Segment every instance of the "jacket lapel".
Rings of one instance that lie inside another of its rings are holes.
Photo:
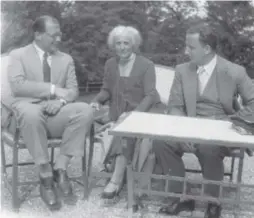
[[[37,53],[36,49],[33,44],[31,44],[29,50],[29,56],[28,54],[29,60],[29,66],[31,67],[31,71],[33,75],[34,74],[37,81],[43,81],[43,75],[42,64],[40,60],[39,55]]]
[[[216,80],[217,87],[219,100],[227,114],[231,114],[234,113],[233,104],[234,92],[235,92],[234,88],[235,88],[233,81],[229,73],[228,74],[227,62],[226,60],[219,56],[217,56],[217,62],[214,72],[215,70],[217,81]],[[196,116],[196,112],[197,92],[198,82],[197,67],[193,64],[189,63],[189,67],[186,68],[186,72],[183,73],[183,88],[186,107],[187,112],[188,116]]]
[[[137,76],[137,74],[135,73],[140,72],[139,67],[140,67],[139,62],[140,64],[140,59],[139,61],[140,56],[138,55],[137,54],[131,70],[130,75],[131,76]]]
[[[189,63],[189,66],[183,74],[183,89],[186,107],[187,112],[188,116],[196,116],[196,110],[197,92],[197,84],[198,86],[197,79],[198,81],[197,73],[197,69],[196,65]]]
[[[234,87],[233,81],[228,71],[227,65],[227,61],[222,58],[223,57],[217,56],[217,62],[215,70],[216,70],[217,76],[217,82],[216,80],[218,93],[220,103],[221,103],[224,109],[227,114],[231,114],[234,113],[233,105],[234,91]]]
[[[29,50],[29,63],[32,69],[32,71],[36,76],[37,81],[43,81],[43,67],[41,61],[33,44],[31,44],[31,46]],[[56,84],[59,79],[60,73],[59,74],[61,67],[64,63],[62,62],[61,55],[59,52],[57,52],[51,56],[51,82]]]

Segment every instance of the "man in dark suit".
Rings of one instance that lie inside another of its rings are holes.
[[[186,52],[190,58],[190,62],[176,66],[175,76],[169,99],[168,108],[168,113],[172,115],[194,117],[201,117],[215,119],[229,119],[229,116],[236,113],[233,107],[233,102],[234,98],[238,93],[241,97],[245,106],[243,110],[247,113],[254,113],[254,85],[246,73],[244,67],[233,63],[219,56],[216,52],[217,41],[215,31],[207,25],[203,24],[192,27],[188,30],[186,36]],[[198,145],[185,144],[169,141],[164,141],[154,140],[153,147],[157,162],[161,167],[163,174],[171,174],[169,175],[184,177],[185,173],[184,164],[182,158],[183,153],[188,149],[193,150],[198,158],[202,168],[203,175],[205,179],[220,181],[223,180],[224,172],[223,160],[229,149],[220,146]],[[159,212],[167,214],[177,214],[181,211],[186,210],[194,210],[195,204],[194,200],[181,201],[177,198],[172,204],[161,208]],[[221,206],[214,203],[208,203],[205,215],[208,218],[219,218],[221,213]],[[207,185],[205,188],[205,194],[216,197],[219,193],[219,188],[215,185]],[[177,193],[181,193],[183,189],[182,183],[174,181],[170,183],[170,190]]]
[[[93,120],[93,110],[87,103],[74,103],[78,95],[78,87],[73,60],[70,56],[58,50],[58,45],[61,39],[60,25],[55,18],[48,16],[41,16],[33,23],[34,41],[30,44],[21,48],[13,50],[9,55],[8,78],[12,93],[4,98],[2,102],[12,108],[17,112],[21,135],[36,165],[38,165],[40,181],[40,193],[43,200],[50,209],[60,209],[60,204],[55,189],[54,182],[56,182],[63,196],[67,198],[73,196],[72,189],[66,170],[71,158],[74,156],[82,157],[84,148],[86,135],[89,131]],[[49,160],[47,145],[47,138],[62,138],[60,153],[52,170]]]

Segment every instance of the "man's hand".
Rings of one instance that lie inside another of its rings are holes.
[[[59,100],[50,100],[46,102],[45,101],[44,108],[44,112],[49,115],[52,116],[56,115],[59,111],[63,105],[63,103]]]
[[[55,90],[55,95],[58,99],[59,98],[65,99],[68,94],[68,90],[64,88],[56,87]]]

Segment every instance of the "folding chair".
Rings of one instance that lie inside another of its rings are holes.
[[[102,176],[103,177],[108,177],[108,179],[111,175],[111,173],[106,173],[105,169],[102,169],[102,171],[97,173],[91,172],[92,162],[93,160],[94,144],[95,143],[99,143],[97,144],[100,145],[101,150],[100,161],[102,161],[106,154],[107,150],[105,143],[104,136],[105,131],[107,131],[108,130],[110,126],[110,122],[105,120],[104,118],[107,116],[107,112],[95,118],[94,123],[94,143],[93,143],[90,143],[89,151],[88,164],[88,168],[89,176],[93,176],[98,177]]]
[[[1,130],[1,167],[2,179],[6,188],[11,192],[12,198],[12,207],[14,211],[18,211],[20,207],[22,202],[25,201],[29,194],[29,192],[20,197],[17,189],[21,186],[26,185],[38,184],[38,181],[29,181],[23,182],[19,181],[19,167],[23,166],[32,165],[35,163],[33,162],[19,162],[19,151],[22,149],[27,149],[25,144],[23,140],[20,135],[20,129],[17,121],[17,117],[15,113],[12,109],[5,105],[1,99],[1,119],[5,115],[12,118],[12,124],[15,128],[14,135],[10,132],[7,125],[6,126],[2,119]],[[80,177],[70,178],[83,186],[84,186],[84,199],[88,199],[88,179],[89,171],[91,164],[88,160],[88,166],[86,166],[86,145],[84,151],[84,156],[82,159],[81,170],[82,168],[82,174]],[[10,90],[9,83],[7,77],[7,66],[9,61],[8,56],[3,56],[1,61],[2,65],[1,69],[2,91],[2,98],[6,93],[5,97],[10,95],[11,91]],[[51,151],[51,159],[50,163],[53,164],[54,160],[55,147],[56,148],[60,147],[61,139],[48,139],[48,147]],[[5,145],[9,146],[12,150],[12,163],[6,164]],[[89,136],[87,137],[86,144],[89,143],[90,144],[89,148],[93,148],[94,138],[94,125],[92,125]],[[11,181],[8,181],[8,175],[7,168],[12,168],[12,175]]]

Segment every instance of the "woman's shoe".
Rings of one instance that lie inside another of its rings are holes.
[[[109,185],[110,183],[115,185],[116,186],[118,187],[113,191],[111,192],[107,192],[103,191],[102,195],[101,193],[101,198],[104,199],[112,199],[118,196],[119,196],[119,194],[121,191],[123,187],[123,183],[119,184],[116,183],[112,181],[109,181]]]

